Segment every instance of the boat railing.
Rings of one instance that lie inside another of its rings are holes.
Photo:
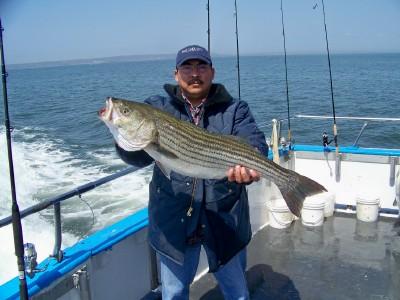
[[[364,121],[364,123],[361,128],[352,146],[356,147],[361,136],[365,130],[368,124],[368,122],[400,122],[400,118],[393,118],[371,117],[357,117],[345,116],[341,117],[337,116],[334,118],[338,119],[349,120],[353,120]],[[313,119],[324,120],[329,119],[333,119],[333,117],[331,116],[308,115],[304,115],[300,114],[294,116],[297,118]]]
[[[357,147],[360,139],[363,133],[370,122],[400,122],[400,118],[393,118],[371,117],[357,117],[345,116],[341,117],[339,116],[334,117],[337,119],[349,120],[364,121],[364,122],[359,132],[352,145],[353,147]],[[311,115],[296,114],[289,119],[311,119],[322,120],[333,119],[333,116]],[[278,137],[281,137],[281,130],[282,126],[281,126],[283,122],[288,122],[288,118],[285,118],[276,120],[278,123]],[[265,123],[260,123],[259,126],[261,128],[270,127],[273,125],[273,121]]]
[[[108,176],[103,177],[97,180],[84,184],[64,193],[40,202],[21,211],[20,214],[21,218],[37,213],[51,206],[54,208],[55,238],[53,254],[50,256],[56,258],[58,262],[61,262],[63,258],[63,252],[61,249],[62,238],[61,225],[61,202],[76,196],[80,196],[85,193],[113,180],[131,173],[139,169],[139,167],[131,166],[125,169]],[[35,270],[36,265],[36,261],[32,261],[28,267],[27,272],[30,277],[33,277],[34,273],[39,270]],[[8,225],[12,223],[12,216],[8,216],[0,220],[0,228]],[[32,257],[35,257],[36,251],[31,249],[33,252]],[[33,244],[26,244],[31,248]]]
[[[21,218],[23,218],[42,211],[53,205],[55,238],[53,252],[50,256],[61,262],[63,258],[63,252],[61,249],[62,240],[61,221],[61,202],[62,202],[75,196],[79,196],[104,184],[131,173],[139,169],[139,167],[132,166],[108,176],[103,177],[99,179],[79,186],[62,194],[56,196],[42,201],[23,210],[20,213]],[[352,120],[360,120],[365,121],[353,145],[354,147],[358,142],[369,121],[370,122],[396,122],[400,121],[400,118],[383,118],[361,117],[335,117],[339,119]],[[395,177],[395,170],[396,160],[391,158],[390,165],[390,178],[391,186],[394,185]],[[27,272],[28,276],[33,277],[34,273],[41,271],[35,269],[36,265],[36,261],[31,262],[28,260]],[[303,115],[296,115],[291,118],[298,118],[317,119],[321,120],[326,119],[333,119],[329,116]],[[12,223],[12,216],[10,216],[0,219],[0,228],[8,225]],[[289,121],[286,119],[277,120],[278,128],[278,137],[280,138],[281,134],[282,122]],[[260,124],[260,127],[267,127],[273,124],[273,122],[269,124]],[[340,174],[339,170],[337,173]]]

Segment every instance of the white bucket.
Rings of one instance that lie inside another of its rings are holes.
[[[324,195],[325,204],[324,209],[324,216],[326,217],[330,217],[333,215],[335,206],[335,194],[327,192],[327,193],[322,194]]]
[[[305,199],[301,213],[302,224],[306,226],[321,226],[323,223],[324,219],[325,201],[324,197],[319,194],[314,196],[308,197]]]
[[[274,199],[269,201],[267,204],[269,220],[269,225],[274,228],[281,229],[288,228],[292,222],[293,220],[293,215],[288,208],[284,199],[282,198],[278,198],[280,199]]]
[[[374,222],[378,219],[379,211],[379,207],[380,199],[377,197],[366,198],[364,197],[357,197],[356,199],[357,207],[356,205],[357,218],[358,220],[366,222]]]

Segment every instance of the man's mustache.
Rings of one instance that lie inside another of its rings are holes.
[[[189,84],[198,84],[198,83],[202,84],[205,83],[201,80],[197,78],[195,78],[191,79],[188,83]]]

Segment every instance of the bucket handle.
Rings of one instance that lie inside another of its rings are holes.
[[[293,222],[293,216],[292,216],[290,221],[284,222],[282,222],[276,218],[274,213],[271,213],[271,214],[276,222],[280,225],[285,227]]]

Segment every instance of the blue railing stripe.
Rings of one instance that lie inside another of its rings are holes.
[[[53,258],[48,258],[39,264],[38,269],[44,268],[48,264],[46,271],[42,273],[37,273],[33,279],[27,278],[28,291],[30,297],[34,295],[51,284],[56,280],[69,273],[93,256],[105,250],[113,249],[111,247],[120,241],[144,228],[148,225],[148,210],[145,208],[127,217],[118,222],[99,231],[70,247],[64,250],[64,259],[59,263]],[[19,295],[19,279],[16,277],[0,286],[0,299],[18,299]]]

